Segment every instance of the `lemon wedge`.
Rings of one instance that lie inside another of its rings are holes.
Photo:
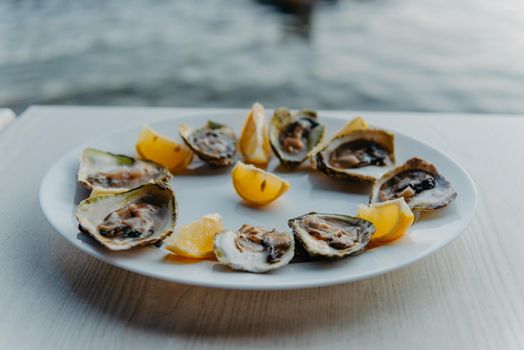
[[[357,210],[357,217],[370,221],[375,225],[376,230],[370,241],[371,244],[379,245],[399,238],[407,232],[411,226],[414,220],[414,215],[413,213],[403,198],[392,200],[380,203],[372,204],[368,206],[360,205]]]
[[[335,139],[335,137],[344,136],[356,130],[365,130],[369,128],[367,121],[365,121],[362,117],[358,116],[345,124],[334,136]]]
[[[174,253],[180,256],[191,258],[205,258],[214,257],[213,250],[214,235],[223,229],[223,223],[220,215],[216,213],[212,214],[208,214],[189,224],[180,227],[170,236],[165,241],[165,248]]]
[[[258,168],[252,165],[248,165],[242,162],[238,162],[232,170],[232,179],[233,185],[238,195],[247,202],[256,205],[266,205],[278,198],[289,189],[290,185],[287,181],[271,173]]]
[[[244,158],[245,162],[260,165],[267,165],[271,157],[271,152],[266,122],[266,117],[264,107],[259,103],[255,103],[252,107],[247,116],[243,127],[239,141],[239,149]]]
[[[138,137],[136,145],[136,151],[141,158],[153,161],[168,168],[172,172],[176,172],[184,169],[190,164],[193,158],[193,152],[185,145],[158,133],[150,127],[146,125],[142,129]]]

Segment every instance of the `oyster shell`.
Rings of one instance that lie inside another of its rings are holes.
[[[193,129],[185,124],[180,125],[179,132],[186,145],[192,149],[202,160],[214,166],[227,166],[231,164],[236,153],[237,141],[234,132],[230,127],[210,121],[206,125],[198,129]]]
[[[137,246],[152,244],[170,235],[176,223],[177,217],[177,203],[172,189],[166,183],[160,182],[143,185],[128,191],[120,193],[102,195],[88,198],[80,203],[77,209],[76,216],[81,231],[89,234],[106,247],[112,250],[125,250]]]
[[[288,224],[295,235],[301,242],[310,255],[331,258],[338,258],[359,253],[366,247],[375,231],[375,227],[371,222],[352,216],[312,212],[289,220]]]
[[[170,179],[171,175],[168,170],[156,163],[144,160],[140,160],[124,155],[107,152],[91,148],[86,148],[82,153],[77,179],[85,187],[92,190],[97,193],[114,193],[123,192],[149,182],[166,181]]]
[[[407,162],[383,175],[373,186],[370,198],[370,203],[380,202],[403,197],[412,210],[416,210],[425,211],[438,209],[446,206],[456,198],[457,194],[449,182],[439,173],[434,165],[422,159],[414,157],[408,160]]]
[[[394,134],[385,131],[376,129],[359,129],[346,133],[339,133],[330,142],[315,149],[310,156],[312,166],[327,175],[355,180],[374,182],[378,178],[385,172],[392,168],[395,162],[394,147]]]
[[[299,165],[306,159],[308,154],[317,144],[321,142],[325,128],[317,120],[317,116],[316,112],[308,110],[302,110],[292,114],[287,108],[279,108],[274,113],[270,122],[269,133],[271,146],[275,154],[280,160],[281,164],[290,167]]]
[[[256,227],[245,224],[238,230],[223,230],[216,235],[214,241],[214,251],[216,256],[220,263],[230,266],[234,269],[259,273],[269,271],[283,266],[289,263],[294,255],[294,242],[293,235],[288,232],[280,232],[274,229],[269,229],[262,227]]]

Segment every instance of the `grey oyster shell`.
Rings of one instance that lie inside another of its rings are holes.
[[[146,184],[125,192],[108,194],[91,197],[80,202],[76,212],[76,217],[81,231],[89,234],[104,246],[112,250],[124,250],[139,246],[152,244],[162,240],[173,232],[178,217],[177,204],[174,193],[168,184],[161,182]]]
[[[370,197],[370,203],[375,203],[403,197],[412,210],[427,211],[434,210],[445,207],[454,200],[458,195],[448,180],[442,176],[434,165],[420,158],[414,157],[385,174],[373,185]]]
[[[171,177],[170,171],[158,164],[151,161],[137,159],[124,155],[107,152],[92,148],[85,148],[82,153],[77,178],[78,182],[85,187],[98,193],[114,193],[123,192],[146,183],[162,181],[168,181]]]
[[[303,162],[314,147],[321,142],[324,134],[325,127],[318,122],[316,112],[308,110],[303,110],[293,113],[285,108],[278,108],[274,113],[270,121],[269,132],[270,143],[273,151],[280,161],[282,165],[289,167],[297,166]]]
[[[312,212],[289,220],[288,225],[310,255],[331,258],[340,258],[345,256],[358,254],[366,247],[375,231],[375,227],[371,222],[359,218],[346,215],[330,214]]]
[[[338,135],[329,142],[321,147],[316,148],[310,156],[312,162],[312,166],[321,172],[329,176],[354,180],[371,182],[375,182],[381,175],[394,167],[395,158],[394,149],[394,135],[386,131],[375,129],[359,129],[346,134]]]
[[[186,145],[190,148],[197,154],[199,158],[213,166],[228,166],[232,164],[237,150],[237,140],[233,130],[228,126],[209,121],[206,125],[197,129],[193,129],[185,124],[180,125],[179,132]]]
[[[256,226],[244,225],[238,230],[231,230],[227,229],[220,232],[214,237],[214,252],[219,262],[237,270],[259,273],[265,272],[279,268],[289,263],[294,255],[294,242],[293,235],[289,232],[275,230]]]

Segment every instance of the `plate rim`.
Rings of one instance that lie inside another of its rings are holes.
[[[178,116],[172,116],[155,120],[149,123],[145,121],[135,122],[124,127],[105,134],[99,135],[75,146],[56,160],[47,170],[40,183],[39,192],[39,205],[46,219],[57,233],[70,244],[82,252],[112,266],[144,276],[179,284],[219,289],[242,290],[284,290],[314,288],[332,286],[359,281],[381,275],[401,269],[416,262],[432,255],[460,237],[476,215],[479,195],[477,185],[465,168],[446,152],[437,149],[423,141],[391,128],[379,127],[402,137],[421,144],[448,159],[464,175],[471,187],[473,200],[469,217],[463,220],[461,225],[456,229],[456,233],[447,239],[431,245],[428,249],[416,254],[399,264],[391,265],[368,272],[335,278],[329,280],[308,282],[303,280],[297,281],[293,280],[278,284],[251,285],[224,280],[219,282],[193,279],[182,276],[172,275],[171,278],[153,271],[144,271],[131,266],[127,266],[98,251],[89,251],[74,243],[71,239],[61,232],[55,223],[49,208],[45,204],[45,194],[47,183],[51,181],[50,176],[57,167],[79,149],[84,148],[98,141],[106,139],[114,135],[130,131],[146,124],[156,124],[179,119],[195,117],[209,114],[213,110],[219,112],[214,114],[226,113],[217,108],[212,110],[186,112]],[[337,114],[332,114],[328,111],[320,111],[327,117],[341,121],[347,121],[345,117]]]

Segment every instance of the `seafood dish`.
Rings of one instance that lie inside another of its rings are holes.
[[[407,234],[416,221],[413,212],[439,210],[450,205],[457,197],[457,193],[448,179],[430,161],[414,156],[398,166],[395,151],[395,136],[392,132],[369,126],[361,116],[351,120],[327,141],[323,140],[326,129],[317,112],[310,110],[292,111],[286,108],[277,108],[267,123],[264,106],[256,102],[248,113],[239,138],[230,126],[210,121],[198,128],[183,124],[178,126],[180,142],[145,126],[135,145],[138,157],[91,148],[85,148],[80,156],[77,182],[92,193],[77,205],[76,214],[79,230],[91,236],[106,249],[118,251],[153,245],[167,253],[203,261],[210,259],[228,269],[254,273],[267,273],[297,262],[298,251],[313,259],[329,261],[349,258],[393,241]],[[256,210],[269,205],[292,190],[290,182],[267,169],[271,158],[289,172],[307,171],[329,177],[326,181],[362,186],[369,195],[369,203],[360,205],[356,214],[340,209],[338,213],[310,212],[288,219],[287,223],[270,223],[258,225],[247,222],[237,229],[227,228],[227,219],[216,213],[204,215],[194,222],[178,227],[179,207],[184,208],[184,203],[179,203],[169,180],[190,166],[194,159],[201,159],[202,165],[221,170],[233,165],[231,172],[232,190],[237,192],[236,199]],[[299,165],[309,162],[309,167]]]

